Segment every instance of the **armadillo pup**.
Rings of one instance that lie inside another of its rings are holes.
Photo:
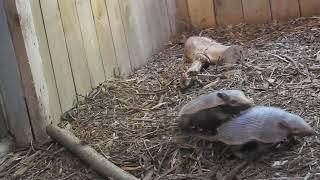
[[[200,129],[213,131],[223,123],[226,122],[236,115],[245,110],[251,107],[253,104],[245,95],[243,91],[237,90],[222,90],[220,91],[216,91],[208,94],[202,95],[192,100],[182,107],[179,113],[179,125],[182,130],[189,130],[192,128],[200,128]]]
[[[269,151],[269,149],[286,140],[290,140],[294,136],[302,137],[315,135],[316,133],[309,124],[306,123],[304,119],[299,116],[276,107],[256,106],[250,108],[231,120],[223,124],[217,128],[217,134],[213,136],[206,136],[198,135],[199,138],[211,141],[219,141],[229,146],[235,155],[239,158],[243,159],[243,158],[251,160],[258,158]]]
[[[255,106],[243,112],[237,117],[221,125],[217,130],[217,135],[212,137],[211,139],[216,141],[220,141],[228,145],[242,145],[249,142],[255,141],[263,143],[276,143],[281,142],[285,140],[289,137],[297,136],[302,137],[315,135],[316,133],[308,123],[304,119],[297,115],[290,113],[279,108],[273,107],[259,106]]]

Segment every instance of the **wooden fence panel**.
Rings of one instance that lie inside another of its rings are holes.
[[[298,17],[300,16],[298,0],[270,0],[271,6],[272,16],[274,20],[286,20]]]
[[[129,75],[132,71],[131,61],[130,59],[129,52],[126,40],[124,28],[122,22],[121,14],[120,10],[119,1],[117,0],[106,0],[106,4],[108,12],[109,17],[109,21],[113,38],[113,41],[116,53],[117,61],[118,66],[119,64],[120,74],[125,76]]]
[[[242,2],[244,17],[245,22],[252,24],[260,23],[264,23],[268,22],[272,20],[269,0],[242,0]]]
[[[144,59],[143,58],[144,54],[143,41],[142,41],[145,37],[141,34],[139,21],[141,9],[140,10],[138,4],[136,1],[126,0],[121,0],[119,1],[120,5],[120,8],[122,19],[123,24],[129,51],[131,62],[133,69],[137,69],[141,67],[144,63]]]
[[[50,114],[49,97],[47,83],[45,78],[43,64],[41,56],[39,51],[39,47],[37,35],[34,24],[30,2],[31,1],[15,0],[16,7],[19,18],[20,26],[16,26],[18,31],[20,31],[22,35],[20,41],[15,44],[19,44],[21,52],[15,54],[22,54],[24,63],[20,62],[20,67],[21,77],[24,77],[23,81],[25,90],[28,89],[25,93],[30,121],[32,128],[33,133],[36,142],[40,142],[44,141],[48,139],[45,129],[47,125],[51,123],[49,118]],[[19,49],[17,46],[15,49]],[[15,23],[17,24],[17,19]]]
[[[159,46],[161,43],[161,31],[160,26],[161,26],[160,22],[158,18],[154,18],[154,16],[158,16],[159,15],[155,15],[155,9],[154,2],[156,1],[148,0],[144,0],[144,5],[146,12],[146,18],[150,34],[150,39],[149,39],[152,43],[153,51],[151,52],[155,53],[158,50]]]
[[[191,23],[193,27],[197,29],[208,28],[213,26],[216,24],[215,20],[215,16],[213,0],[202,0],[201,3],[197,0],[188,0],[188,9],[190,16]]]
[[[320,15],[320,0],[299,0],[301,13],[301,16],[307,16]]]
[[[163,27],[164,37],[163,41],[164,40],[163,44],[166,44],[170,38],[170,24],[167,8],[166,4],[166,0],[158,0],[159,3],[160,17],[161,26]]]
[[[216,15],[216,21],[218,25],[221,25],[236,24],[244,21],[242,6],[241,0],[214,0],[215,11]]]
[[[75,0],[58,0],[59,4],[62,21],[68,51],[75,85],[77,93],[83,95],[87,94],[91,89],[91,84],[90,77],[87,60],[86,59],[85,49],[83,45],[82,35],[81,33],[80,26],[76,9]]]
[[[162,22],[161,12],[161,8],[160,1],[158,0],[156,1],[151,1],[151,10],[153,14],[153,16],[151,16],[151,26],[154,26],[156,31],[156,36],[153,37],[157,37],[157,43],[155,47],[157,52],[161,46],[165,43],[166,35],[166,28],[163,21]]]
[[[173,0],[167,0],[166,3],[167,3],[166,7],[167,5],[168,16],[170,25],[170,29],[171,35],[173,35],[177,32],[176,21],[176,2]]]
[[[116,56],[110,27],[108,14],[105,2],[105,0],[91,0],[91,4],[95,23],[96,31],[99,43],[99,46],[105,73],[106,78],[110,78],[114,76],[115,75],[119,75],[119,73]]]
[[[91,86],[93,87],[97,87],[101,82],[105,81],[105,75],[99,47],[99,44],[97,38],[95,26],[92,13],[91,5],[90,1],[86,0],[76,0],[77,13],[79,18],[80,27],[83,40],[84,48],[86,53],[86,57],[90,74],[91,80]]]
[[[33,140],[29,117],[28,116],[28,112],[24,96],[25,95],[23,89],[20,75],[19,66],[19,62],[18,58],[15,53],[14,45],[18,45],[13,43],[16,39],[11,39],[10,33],[8,26],[7,22],[7,18],[10,25],[10,30],[12,30],[12,26],[14,22],[14,16],[15,12],[11,9],[13,4],[6,4],[7,11],[9,13],[7,17],[3,5],[3,1],[0,4],[0,52],[1,56],[0,65],[0,105],[1,111],[5,111],[4,117],[7,121],[6,125],[7,124],[10,132],[15,136],[15,140],[18,146],[23,146],[28,145]],[[5,127],[1,127],[0,129],[6,131],[9,130]],[[3,135],[7,135],[7,132],[2,132]],[[12,3],[12,0],[6,2]],[[13,33],[17,32],[10,32]]]
[[[180,32],[181,32],[185,30],[189,27],[190,22],[190,18],[188,9],[188,5],[187,0],[175,0],[176,4],[176,21],[177,31]]]
[[[153,50],[153,45],[151,39],[153,38],[151,35],[151,30],[149,26],[147,15],[147,11],[145,7],[144,2],[146,0],[136,0],[137,5],[140,18],[138,18],[139,21],[137,27],[138,25],[139,30],[138,31],[142,40],[143,44],[143,53],[144,51],[143,58],[143,62],[146,63],[148,59],[152,54]]]
[[[61,109],[63,113],[68,110],[73,106],[73,102],[76,98],[75,85],[74,87],[73,77],[69,60],[63,28],[58,4],[57,0],[40,0],[40,4],[41,6],[44,23],[50,54],[51,55],[52,65],[57,86],[57,89],[60,101]]]
[[[50,55],[49,50],[47,38],[44,26],[42,14],[39,0],[30,0],[34,20],[35,30],[36,30],[39,47],[40,54],[42,59],[46,82],[47,84],[49,97],[50,115],[49,117],[50,121],[56,124],[59,122],[61,111],[60,103],[57,89],[56,82],[53,70],[53,65],[52,64]]]

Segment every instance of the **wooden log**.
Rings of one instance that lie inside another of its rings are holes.
[[[100,174],[107,178],[111,178],[120,180],[124,179],[129,180],[138,180],[137,178],[118,167],[109,161],[89,146],[85,144],[79,139],[75,136],[69,131],[58,127],[53,125],[49,125],[46,129],[49,136],[50,136],[57,141],[67,148],[85,162],[90,165],[91,168],[96,171]]]
[[[191,67],[188,69],[187,73],[190,75],[194,75],[198,74],[203,66],[207,64],[235,64],[244,60],[244,50],[241,46],[235,45],[227,46],[219,43],[211,39],[206,37],[202,37],[192,36],[187,39],[185,43],[184,52],[184,58],[187,63],[192,63]]]

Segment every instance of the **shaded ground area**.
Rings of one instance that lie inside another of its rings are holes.
[[[277,106],[302,116],[317,130],[319,125],[320,89],[320,62],[316,60],[316,54],[320,49],[320,18],[302,18],[283,24],[269,24],[256,26],[242,25],[210,29],[199,32],[193,32],[187,35],[200,35],[210,37],[224,44],[237,44],[245,46],[249,50],[247,59],[244,65],[217,67],[213,66],[199,75],[200,83],[184,91],[180,90],[180,75],[191,64],[184,64],[182,58],[183,44],[174,41],[170,43],[164,51],[152,57],[151,61],[143,68],[127,79],[116,79],[105,82],[94,90],[71,110],[65,116],[61,126],[71,127],[76,136],[84,140],[114,163],[138,177],[142,177],[148,172],[153,172],[153,179],[208,179],[216,176],[217,171],[225,174],[237,166],[241,160],[227,158],[224,154],[220,145],[192,138],[186,139],[178,138],[180,134],[176,126],[176,116],[182,105],[198,95],[214,90],[227,89],[242,89],[256,104]],[[4,163],[0,162],[0,176],[11,177],[16,173],[23,179],[100,179],[97,175],[70,153],[55,142],[43,147],[33,147],[10,155]],[[318,137],[299,139],[299,144],[285,151],[276,151],[264,156],[258,161],[250,165],[239,174],[242,179],[250,179],[280,177],[304,177],[308,179],[320,179],[320,173],[319,159],[320,155],[320,142]]]

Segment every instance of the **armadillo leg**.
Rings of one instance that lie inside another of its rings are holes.
[[[245,159],[250,161],[254,161],[258,159],[266,153],[269,152],[269,148],[273,146],[274,145],[260,143],[256,142],[250,142],[248,143],[243,145],[239,147],[233,148],[233,154],[240,159]]]
[[[287,138],[289,142],[289,144],[287,145],[292,146],[299,144],[299,142],[294,136],[290,136]]]

